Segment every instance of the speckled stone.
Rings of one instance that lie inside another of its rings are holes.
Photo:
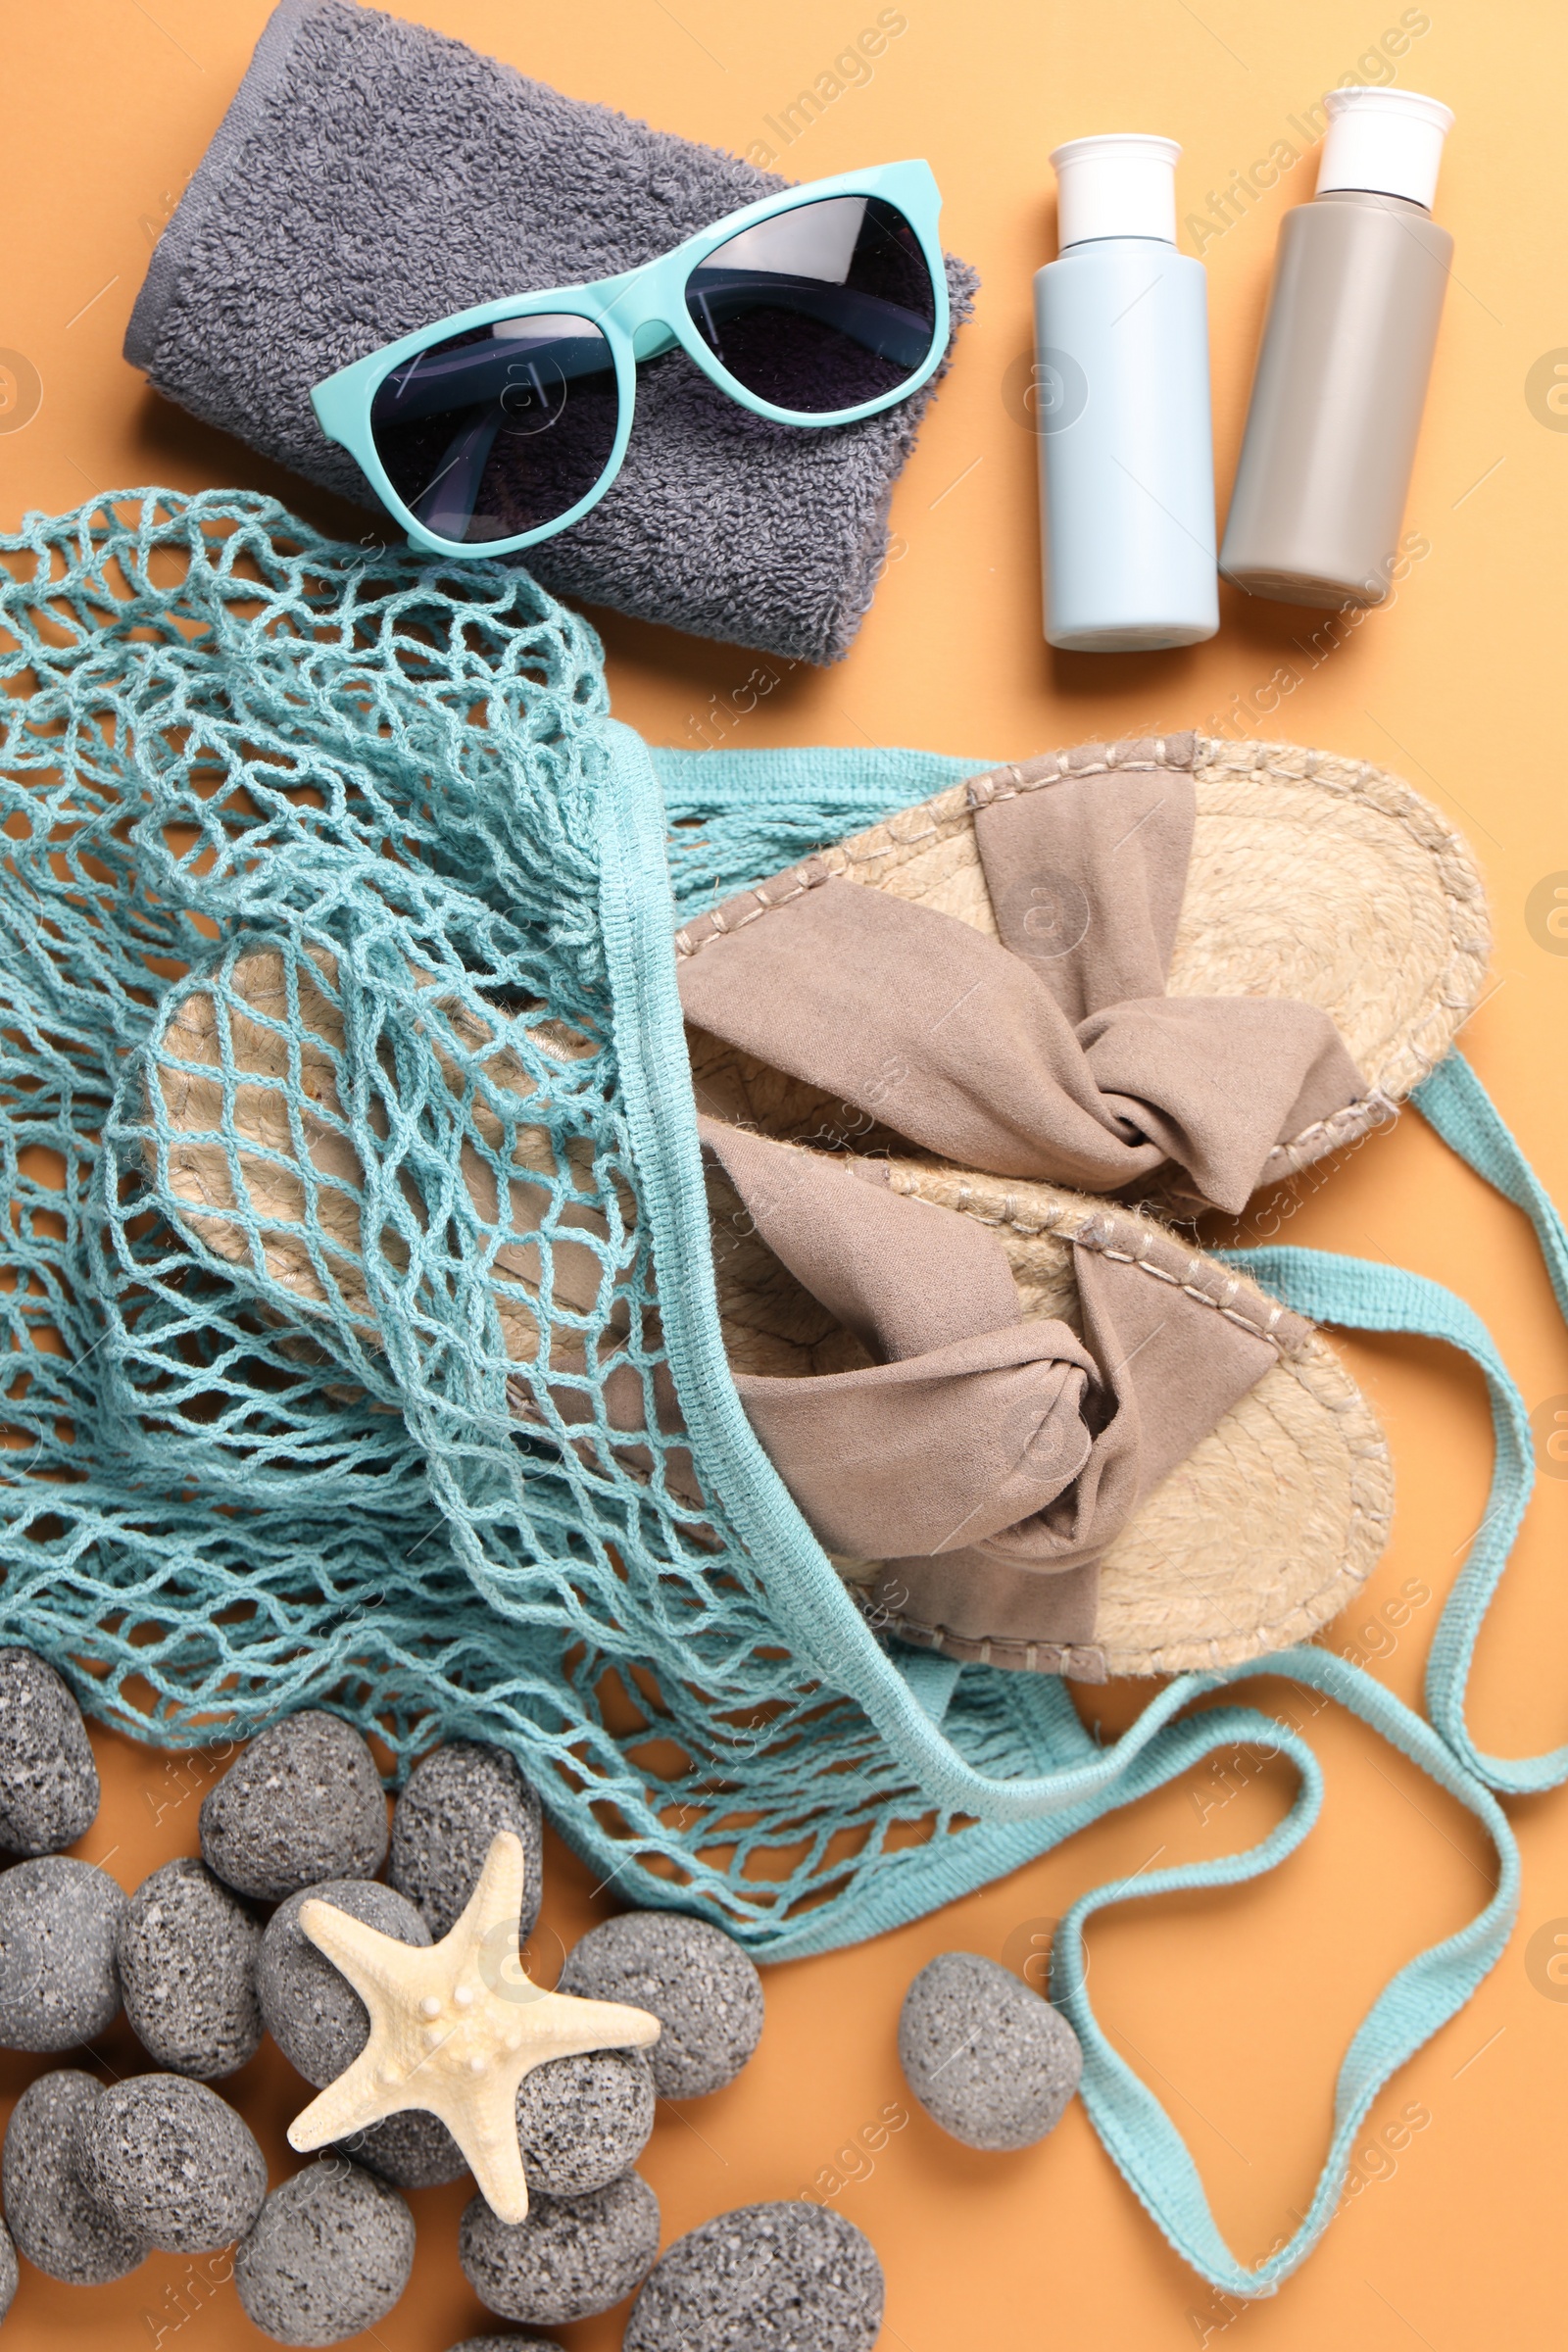
[[[656,2102],[652,2072],[642,2049],[611,2049],[589,2054],[554,2059],[534,2069],[519,2084],[516,2107],[520,2143],[529,2189],[561,2196],[576,2196],[602,2186],[632,2168],[652,2133]]]
[[[759,1971],[741,1947],[715,1926],[675,1913],[636,1911],[615,1916],[591,1929],[566,1956],[558,1990],[643,2008],[662,2020],[662,2037],[648,2052],[658,2095],[674,2100],[704,2095],[723,2086],[739,2073],[758,2045],[765,2013]]]
[[[659,2247],[660,2214],[654,2191],[633,2172],[587,2195],[563,2199],[541,2194],[531,2199],[529,2216],[518,2226],[501,2223],[481,2195],[476,2195],[465,2210],[460,2227],[459,2253],[463,2271],[483,2305],[500,2316],[526,2324],[558,2325],[608,2310],[629,2293],[647,2272]]]
[[[116,1954],[127,2021],[151,2056],[165,2069],[203,2080],[222,2078],[243,2066],[258,2049],[264,2028],[255,1981],[262,1932],[259,1923],[200,1861],[179,1857],[150,1874],[132,1897],[117,1937]]]
[[[311,1886],[290,1896],[271,1916],[262,1939],[256,1978],[264,2022],[287,2057],[306,2080],[320,2088],[335,2080],[361,2052],[369,2035],[369,2015],[358,1993],[330,1961],[310,1941],[298,1920],[306,1900],[320,1900],[406,1945],[426,1946],[433,1940],[420,1913],[404,1896],[373,1881],[350,1877]]]
[[[99,1779],[81,1714],[67,1685],[53,1668],[25,1647],[0,1647],[0,1848],[33,1857],[58,1852],[83,1836],[96,1817],[100,1796]]]
[[[257,1737],[203,1800],[200,1815],[201,1847],[206,1863],[223,1882],[241,1893],[273,1901],[329,1879],[371,1877],[386,1853],[388,1832],[384,1791],[368,1746],[354,1727],[325,1712],[307,1711],[291,1716]]]
[[[0,2320],[4,2319],[16,2295],[19,2279],[18,2258],[15,2243],[4,2224],[0,2221]]]
[[[334,2152],[371,2172],[398,2188],[422,2188],[446,2184],[461,2179],[469,2168],[453,2135],[439,2118],[425,2110],[413,2109],[397,2112],[336,2143]]]
[[[39,2053],[76,2047],[104,2031],[118,2013],[122,2001],[115,1953],[118,1935],[127,1909],[126,1897],[115,1882],[97,1866],[55,1855],[20,1862],[0,1877],[0,2046]]]
[[[416,1766],[395,1805],[388,1875],[390,1884],[416,1903],[436,1939],[444,1936],[464,1910],[496,1834],[511,1829],[521,1838],[526,1867],[519,1936],[524,1941],[536,1923],[542,1896],[542,1833],[540,1800],[513,1758],[500,1747],[453,1740],[434,1750]]]
[[[466,2339],[462,2344],[452,2347],[452,2352],[562,2352],[557,2340],[509,2333],[504,2335],[490,2335]]]
[[[236,2111],[207,2085],[173,2074],[148,2074],[114,2084],[82,2115],[77,2133],[77,2167],[87,2194],[153,2246],[168,2252],[198,2255],[229,2246],[251,2229],[267,2194],[267,2166],[255,2137]]]
[[[969,2146],[989,2150],[1014,2150],[1034,2144],[1054,2130],[1079,2083],[1082,2052],[1070,2025],[1048,2001],[1000,1963],[969,1952],[949,1952],[934,1958],[911,1982],[901,2010],[898,2042],[901,2065],[913,2095],[943,2130]]]
[[[77,2177],[77,2138],[82,2122],[103,2094],[95,2078],[75,2070],[57,2070],[38,2079],[24,2091],[11,2115],[0,2159],[0,2191],[15,2246],[31,2265],[52,2278],[78,2285],[103,2284],[125,2276],[145,2259],[150,2245],[93,2200]]]
[[[280,2343],[304,2347],[327,2346],[377,2325],[394,2309],[408,2282],[415,2254],[415,2224],[408,2206],[396,2190],[351,2163],[331,2157],[308,2166],[271,2192],[256,2225],[235,2253],[234,2279],[241,2304],[254,2325]]]
[[[754,2205],[722,2215],[693,2230],[666,2250],[637,2296],[623,2335],[624,2352],[870,2352],[881,2327],[885,2289],[881,2264],[865,2236],[836,2212],[802,2201]]]

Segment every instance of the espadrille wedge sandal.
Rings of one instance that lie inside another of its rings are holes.
[[[872,1152],[915,1149],[969,1169],[1238,1213],[1252,1193],[1376,1127],[1445,1055],[1481,994],[1490,945],[1483,884],[1467,849],[1433,808],[1384,770],[1286,746],[1240,746],[1185,735],[1056,753],[979,774],[799,863],[681,928],[675,947],[700,1107],[781,1138]]]
[[[1156,1221],[1041,1184],[966,1181],[939,1170],[812,1152],[707,1120],[702,1124],[721,1331],[742,1405],[804,1516],[880,1625],[951,1655],[1090,1679],[1239,1664],[1310,1635],[1346,1605],[1383,1548],[1391,1507],[1389,1451],[1368,1407],[1312,1326],[1228,1268],[1182,1246]],[[346,1136],[337,1077],[345,1031],[328,957],[296,970],[292,1003],[281,957],[263,952],[234,966],[223,1011],[204,989],[185,997],[165,1030],[155,1079],[173,1137],[156,1180],[174,1213],[207,1250],[244,1264],[259,1222],[267,1273],[308,1310],[334,1290],[372,1348],[383,1342],[363,1279],[359,1217],[367,1178]],[[504,1123],[485,1110],[457,1171],[498,1245],[491,1278],[519,1419],[564,1427],[586,1461],[605,1446],[635,1466],[650,1401],[623,1328],[624,1363],[596,1366],[611,1428],[585,1431],[569,1348],[539,1362],[540,1213],[552,1143],[540,1129],[512,1125],[512,1179],[497,1181]],[[609,1235],[603,1215],[584,1206],[549,1239],[555,1304],[587,1309],[603,1283]],[[702,1494],[689,1456],[674,1453],[663,1474],[700,1522]],[[532,1083],[504,1049],[486,1057],[491,1082],[526,1097]],[[652,1395],[662,1435],[680,1431],[679,1402],[664,1374]],[[298,1127],[289,1121],[289,1082],[317,1106]],[[442,1007],[468,1045],[488,1046],[469,1016]],[[555,1046],[568,1059],[584,1043],[563,1031]]]

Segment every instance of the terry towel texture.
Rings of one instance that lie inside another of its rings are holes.
[[[543,86],[445,36],[345,0],[281,0],[261,38],[245,79],[158,247],[126,332],[125,355],[167,396],[319,484],[381,512],[353,460],[321,434],[308,398],[312,384],[400,335],[483,300],[609,276],[656,258],[723,215],[788,183],[774,173]],[[640,367],[633,438],[616,483],[582,521],[519,559],[549,588],[696,633],[820,663],[839,660],[855,636],[886,556],[888,502],[932,387],[867,421],[830,429],[784,427],[742,411],[676,350]],[[948,262],[955,318],[967,316],[977,279],[966,265]]]

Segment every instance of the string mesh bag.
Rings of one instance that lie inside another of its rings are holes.
[[[699,1904],[760,1951],[865,1933],[869,1915],[824,1898],[912,1875],[1018,1766],[1083,1758],[1062,1691],[987,1677],[964,1710],[961,1756],[853,1607],[738,1417],[720,1357],[672,977],[661,1034],[644,984],[665,976],[672,912],[657,780],[641,744],[611,722],[595,636],[520,571],[331,545],[259,496],[143,493],[28,523],[4,545],[4,1224],[6,1633],[65,1664],[104,1721],[171,1745],[245,1735],[298,1707],[325,1703],[380,1737],[399,1770],[442,1736],[498,1740],[515,1752],[562,1830],[634,1899]],[[810,812],[675,830],[687,904],[762,870]],[[772,1513],[809,1573],[736,1521],[731,1489]],[[974,1884],[1004,1861],[981,1839],[960,1874]],[[905,1912],[952,1891],[952,1875],[896,1898]],[[677,1384],[678,1323],[703,1341]],[[1088,1786],[1048,1791],[1053,1814]]]
[[[1500,1439],[1494,1498],[1434,1645],[1436,1730],[1326,1647],[1282,1652],[1272,1668],[1352,1709],[1479,1817],[1498,1854],[1498,1887],[1481,1917],[1396,1973],[1346,2054],[1325,2168],[1298,2234],[1255,2267],[1224,2245],[1175,2126],[1099,2028],[1087,1996],[1081,1930],[1102,1905],[1254,1877],[1291,1853],[1316,1816],[1322,1779],[1297,1718],[1220,1701],[1254,1667],[1173,1678],[1114,1742],[1088,1731],[1061,1682],[903,1649],[858,1610],[749,1430],[724,1356],[672,942],[677,919],[984,763],[906,752],[656,756],[610,716],[597,640],[521,571],[331,544],[258,495],[128,492],[0,538],[0,1636],[50,1657],[100,1721],[168,1747],[247,1736],[302,1706],[327,1705],[379,1741],[393,1778],[443,1737],[498,1741],[519,1759],[557,1826],[616,1898],[710,1916],[765,1960],[824,1950],[921,1915],[1016,1866],[1101,1815],[1250,1740],[1291,1761],[1297,1798],[1254,1848],[1143,1873],[1081,1896],[1053,1944],[1051,1984],[1085,2045],[1084,2102],[1117,2164],[1183,2258],[1229,2293],[1272,2292],[1332,2218],[1352,2139],[1388,2075],[1466,1998],[1504,1946],[1517,1897],[1517,1857],[1492,1787],[1555,1786],[1568,1752],[1515,1766],[1475,1751],[1461,1717],[1467,1660],[1529,1494],[1527,1415],[1470,1310],[1414,1276],[1293,1250],[1247,1253],[1274,1292],[1321,1318],[1441,1336],[1483,1365]],[[1477,1083],[1455,1055],[1417,1098],[1441,1133],[1531,1214],[1566,1302],[1568,1241]]]

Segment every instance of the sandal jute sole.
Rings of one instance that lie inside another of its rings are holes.
[[[1274,1146],[1260,1181],[1276,1182],[1375,1128],[1444,1057],[1483,993],[1491,944],[1484,886],[1469,849],[1440,813],[1397,777],[1374,765],[1282,744],[1242,744],[1189,735],[1085,747],[990,770],[816,854],[828,875],[910,901],[1000,938],[976,840],[974,812],[994,800],[1117,769],[1178,768],[1192,776],[1196,799],[1195,836],[1167,984],[1169,996],[1295,998],[1328,1014],[1366,1083],[1362,1098]],[[857,1125],[828,1092],[784,1075],[701,1030],[689,1030],[694,1075],[704,1106],[788,1140],[824,1140],[858,1149],[909,1149],[863,1119]],[[677,937],[677,955],[698,953],[713,917],[695,917]],[[762,887],[776,896],[785,876]]]
[[[1066,1191],[895,1160],[888,1170],[893,1189],[983,1222],[1003,1243],[1026,1318],[1057,1318],[1080,1330],[1075,1253],[1086,1247],[1139,1267],[1152,1283],[1174,1286],[1273,1343],[1277,1361],[1145,1501],[1102,1556],[1094,1644],[1054,1656],[1049,1645],[967,1639],[901,1614],[880,1594],[875,1618],[903,1640],[983,1662],[1063,1672],[1085,1680],[1232,1667],[1310,1637],[1349,1603],[1385,1548],[1393,1513],[1393,1467],[1386,1439],[1369,1405],[1320,1334],[1235,1270],[1184,1245],[1156,1218]],[[857,1342],[778,1263],[711,1177],[709,1201],[725,1244],[716,1253],[720,1313],[729,1360],[736,1373],[807,1376],[841,1371],[864,1359]],[[837,1556],[834,1564],[852,1585],[870,1588],[877,1563]]]
[[[1179,1243],[1156,1220],[1050,1186],[980,1178],[917,1162],[889,1165],[892,1188],[993,1227],[1009,1262],[1024,1315],[1078,1324],[1075,1250],[1100,1250],[1238,1323],[1272,1346],[1277,1359],[1180,1466],[1149,1494],[1104,1553],[1094,1642],[1070,1648],[959,1636],[878,1605],[877,1618],[904,1639],[966,1657],[1094,1679],[1240,1664],[1311,1635],[1348,1604],[1387,1539],[1393,1483],[1387,1446],[1368,1406],[1317,1332],[1236,1272]],[[361,1266],[358,1200],[365,1180],[337,1098],[336,1059],[345,1032],[326,958],[319,989],[297,964],[298,1024],[320,1042],[292,1047],[283,958],[264,952],[235,965],[226,1004],[200,990],[178,1004],[164,1035],[156,1080],[170,1127],[160,1189],[198,1242],[230,1263],[252,1262],[256,1218],[265,1272],[307,1310],[335,1298],[369,1348],[380,1343]],[[735,1372],[808,1377],[867,1361],[862,1347],[768,1251],[718,1169],[709,1175],[721,1328]],[[519,1370],[514,1407],[528,1418],[534,1385],[583,1368],[580,1343],[540,1365],[539,1218],[548,1190],[528,1178],[551,1168],[556,1148],[541,1128],[516,1129],[514,1181],[503,1203],[484,1158],[466,1147],[461,1171],[487,1223],[510,1231],[493,1261],[503,1342]],[[555,1290],[585,1309],[602,1280],[605,1220],[585,1203],[551,1242]],[[533,1082],[506,1051],[486,1056],[490,1081],[526,1097]],[[290,1128],[283,1083],[292,1070],[315,1108]],[[871,1563],[835,1561],[853,1587],[868,1583]],[[502,1123],[486,1111],[477,1124],[493,1149]],[[583,1044],[565,1033],[551,1048],[568,1059]],[[637,1423],[627,1420],[628,1453],[635,1454]],[[249,1202],[235,1200],[236,1168]],[[231,1076],[225,1106],[224,1039]]]
[[[1152,1494],[1102,1556],[1097,1636],[1108,1676],[1143,1676],[1233,1666],[1310,1638],[1348,1605],[1386,1548],[1393,1517],[1394,1469],[1386,1436],[1366,1399],[1315,1326],[1286,1311],[1239,1271],[1187,1247],[1154,1217],[1042,1184],[1018,1183],[911,1163],[892,1163],[894,1188],[976,1218],[997,1231],[1025,1298],[1025,1312],[1075,1319],[1074,1250],[1087,1245],[1129,1259],[1157,1283],[1172,1283],[1277,1338],[1278,1361]]]
[[[229,1005],[203,990],[178,1004],[164,1034],[157,1078],[172,1139],[168,1146],[167,1184],[195,1236],[226,1262],[243,1265],[253,1260],[250,1234],[237,1205],[224,1143],[180,1141],[192,1133],[231,1140],[244,1186],[262,1222],[259,1245],[269,1278],[308,1306],[338,1305],[364,1340],[377,1345],[376,1323],[364,1273],[358,1200],[366,1179],[337,1089],[337,1068],[345,1035],[333,958],[320,953],[294,965],[299,1037],[283,956],[264,950],[236,963]],[[542,1180],[512,1183],[504,1219],[514,1238],[496,1250],[494,1278],[497,1310],[509,1355],[522,1365],[535,1361],[540,1341],[538,1231],[547,1212],[559,1155],[584,1193],[594,1186],[589,1147],[572,1137],[559,1150],[544,1128],[518,1127],[514,1161]],[[590,1240],[571,1241],[570,1228],[602,1241],[607,1226],[596,1210],[567,1203],[550,1242],[555,1293],[579,1313],[591,1308],[601,1284],[601,1260]],[[503,1217],[492,1167],[470,1139],[459,1154],[462,1177],[485,1224]],[[564,1064],[592,1051],[592,1043],[558,1022],[532,1025],[534,1043]],[[492,1041],[463,1006],[442,1001],[439,1012],[465,1047],[482,1052]],[[534,1084],[514,1056],[501,1054],[487,1063],[496,1085],[526,1098]],[[468,1112],[479,1143],[497,1153],[503,1145],[503,1122],[480,1097]],[[236,1073],[233,1121],[224,1112],[223,1030]],[[557,1332],[552,1369],[583,1370],[581,1345],[568,1363],[560,1361],[563,1341],[570,1354],[575,1334]],[[400,1271],[409,1253],[399,1235],[389,1231],[381,1246]],[[295,1081],[314,1108],[293,1127],[289,1102]],[[463,1078],[439,1049],[438,1057],[455,1095],[465,1093]],[[372,1121],[385,1132],[385,1114],[372,1108]]]

